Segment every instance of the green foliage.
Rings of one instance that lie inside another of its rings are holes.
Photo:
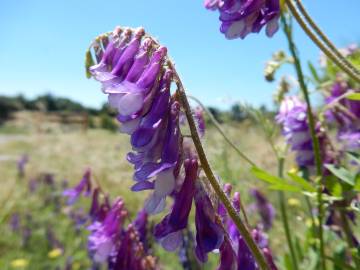
[[[104,129],[108,130],[112,132],[114,132],[118,130],[118,126],[113,118],[107,114],[104,114],[104,113],[100,115],[100,127]]]

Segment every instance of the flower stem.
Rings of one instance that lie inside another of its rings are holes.
[[[323,206],[322,193],[323,189],[321,180],[322,170],[322,164],[320,152],[320,147],[318,139],[316,135],[315,128],[315,122],[313,114],[308,90],[305,81],[300,61],[298,54],[292,35],[292,30],[287,21],[284,14],[282,14],[281,17],[284,32],[288,41],[288,46],[294,60],[294,65],[300,86],[302,92],[307,106],[307,114],[312,142],[314,152],[316,169],[317,179],[317,196],[318,208],[319,230],[320,253],[321,269],[326,270],[325,251],[324,245],[323,230],[322,226],[324,213]],[[289,4],[289,0],[285,1]]]
[[[313,29],[318,35],[321,39],[329,48],[346,66],[359,76],[360,76],[360,74],[359,70],[355,67],[342,55],[331,41],[319,27],[310,16],[301,2],[301,0],[295,0],[297,6],[300,12],[307,22]]]
[[[327,46],[320,40],[318,38],[308,26],[305,21],[304,21],[291,0],[285,0],[286,3],[294,17],[298,23],[304,31],[315,44],[322,50],[324,54],[336,64],[341,70],[347,74],[356,81],[360,83],[360,74],[356,68],[352,66],[348,61],[347,64],[334,53],[334,52],[327,48]],[[351,68],[348,67],[349,63],[351,66]]]
[[[290,232],[288,219],[285,202],[285,195],[283,191],[279,191],[278,196],[279,196],[279,200],[281,216],[282,220],[287,242],[289,247],[293,268],[294,270],[298,270],[298,264],[297,259]],[[284,159],[284,157],[280,157],[278,160],[278,175],[281,179],[283,177]]]
[[[239,155],[241,157],[248,163],[253,167],[256,167],[256,164],[248,157],[227,137],[220,124],[209,110],[204,106],[200,100],[195,97],[191,96],[188,95],[188,98],[192,99],[199,104],[202,109],[206,112],[210,119],[213,123],[215,127],[225,140]]]
[[[241,235],[244,239],[248,247],[251,251],[258,265],[261,270],[270,270],[270,269],[264,256],[255,242],[247,228],[236,211],[233,207],[230,201],[226,195],[222,190],[212,170],[208,161],[205,153],[199,136],[197,132],[196,125],[192,115],[191,109],[187,98],[185,92],[184,88],[180,79],[175,69],[171,63],[169,63],[170,68],[174,71],[176,82],[178,88],[177,92],[183,107],[184,108],[189,125],[193,141],[196,149],[203,169],[212,187],[219,198],[224,205],[229,215],[235,224]]]

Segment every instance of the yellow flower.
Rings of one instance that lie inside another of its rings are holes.
[[[52,259],[54,259],[62,255],[62,249],[58,248],[56,248],[52,250],[48,253],[48,257]]]
[[[312,221],[309,217],[309,219],[307,219],[305,223],[307,227],[310,227],[308,228],[312,227]],[[315,226],[319,226],[319,221],[316,217],[314,220],[314,224]]]
[[[292,174],[296,174],[298,172],[298,168],[296,167],[291,168],[288,172],[288,173]]]
[[[72,265],[73,269],[76,270],[80,269],[81,266],[80,263],[76,262],[75,261]]]
[[[28,264],[28,260],[24,259],[18,259],[11,261],[11,266],[14,268],[25,268]]]
[[[301,203],[298,199],[294,198],[289,198],[288,201],[288,205],[294,207],[298,207],[302,204]]]

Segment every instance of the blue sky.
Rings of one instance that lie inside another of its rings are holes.
[[[202,100],[205,104],[226,107],[224,100],[245,101],[255,105],[264,104],[271,105],[271,95],[277,85],[266,83],[263,78],[263,65],[275,50],[288,48],[281,32],[271,39],[266,38],[263,33],[256,35],[250,35],[244,40],[227,41],[219,32],[218,14],[204,9],[201,1],[185,0],[181,1],[171,0],[104,1],[60,0],[45,1],[35,0],[0,0],[0,94],[13,95],[21,93],[29,97],[48,92],[61,96],[66,96],[91,106],[98,107],[107,99],[100,91],[98,83],[85,78],[83,64],[85,50],[92,39],[100,33],[111,30],[117,25],[136,27],[144,26],[147,32],[158,38],[163,45],[167,46],[188,91]],[[339,5],[339,1],[320,0],[316,1],[306,0],[305,3],[309,11],[327,34],[339,46],[344,46],[350,43],[360,41],[359,15],[360,5],[359,0],[347,0],[345,5]],[[300,30],[296,28],[296,40],[304,60],[311,59],[317,63],[319,51]]]

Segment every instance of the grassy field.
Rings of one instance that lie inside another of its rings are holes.
[[[120,196],[124,198],[127,208],[133,213],[140,209],[145,196],[143,192],[136,194],[128,190],[132,184],[132,168],[125,159],[125,155],[130,149],[128,136],[99,129],[89,129],[86,133],[76,129],[50,129],[45,132],[36,132],[27,126],[11,125],[5,125],[0,130],[0,171],[1,179],[0,200],[1,204],[0,243],[0,269],[11,269],[10,262],[15,259],[26,257],[29,261],[28,269],[53,269],[54,265],[64,263],[66,258],[64,253],[56,262],[50,258],[47,264],[36,262],[42,258],[36,248],[26,252],[20,250],[20,237],[11,232],[8,225],[11,213],[29,211],[35,217],[40,217],[50,222],[53,217],[53,210],[41,204],[35,195],[26,195],[27,182],[41,173],[53,173],[58,181],[68,180],[71,185],[79,181],[86,167],[90,167],[96,180],[113,197]],[[249,188],[256,187],[267,193],[272,203],[277,204],[276,192],[266,191],[264,184],[253,177],[249,172],[249,167],[224,141],[217,131],[210,126],[204,140],[204,145],[211,164],[223,181],[232,183],[237,191],[240,191],[245,204],[250,201],[248,192]],[[248,123],[241,124],[226,124],[224,128],[229,137],[260,166],[276,174],[276,160],[260,129]],[[285,245],[284,236],[278,219],[273,229],[270,233],[271,244],[276,254],[283,252]],[[22,180],[17,179],[16,161],[24,153],[28,154],[30,159],[26,169],[26,177]],[[161,256],[163,269],[180,269],[175,255]],[[68,234],[62,227],[70,226],[64,214],[55,222],[50,223],[58,234]],[[79,241],[79,246],[85,237],[81,234],[70,234],[65,237],[66,241]],[[65,246],[65,253],[79,259],[86,257],[86,253],[72,250],[67,251]],[[301,220],[301,211],[294,208],[291,212]],[[291,167],[293,162],[287,161],[287,167]],[[41,250],[44,256],[50,250]],[[39,233],[39,241],[45,237]],[[205,269],[213,269],[211,263]],[[251,220],[257,220],[255,216],[251,216]],[[158,253],[163,254],[160,249],[156,249]],[[300,237],[302,232],[297,232]]]

